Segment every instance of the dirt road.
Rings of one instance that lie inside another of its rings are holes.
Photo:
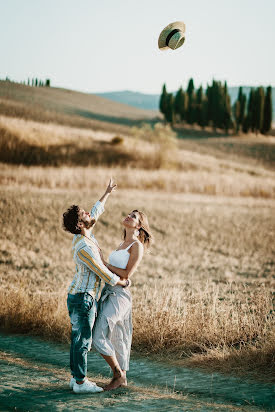
[[[132,357],[129,375],[129,387],[111,392],[105,392],[93,395],[75,395],[69,388],[70,375],[68,366],[69,356],[69,345],[58,344],[23,335],[8,335],[0,332],[0,411],[80,411],[84,410],[111,411],[169,411],[173,410],[184,411],[263,411],[275,410],[275,387],[270,384],[265,384],[221,375],[216,373],[210,374],[194,369],[172,367],[139,357]],[[97,353],[89,352],[89,377],[100,385],[104,385],[109,380],[110,374],[108,367]]]

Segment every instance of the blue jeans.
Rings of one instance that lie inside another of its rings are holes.
[[[72,375],[77,381],[81,381],[86,377],[87,371],[87,352],[90,350],[92,342],[92,331],[97,310],[97,302],[89,293],[79,293],[74,295],[68,293],[67,305],[72,326],[70,356],[70,366]]]

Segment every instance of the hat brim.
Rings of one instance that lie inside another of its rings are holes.
[[[170,32],[176,29],[180,30],[183,33],[185,33],[185,26],[184,22],[178,21],[177,22],[171,23],[163,29],[159,36],[158,43],[158,45],[159,49],[163,50],[170,49],[166,44],[166,39]]]

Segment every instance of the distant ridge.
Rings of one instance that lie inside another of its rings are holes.
[[[159,110],[159,100],[160,94],[144,94],[139,92],[135,92],[127,90],[123,91],[111,92],[98,93],[94,93],[95,95],[100,96],[113,101],[133,106],[140,109],[151,110]]]
[[[127,90],[123,91],[110,92],[98,93],[93,93],[95,94],[113,101],[133,106],[140,109],[151,110],[159,110],[159,102],[160,94],[144,94],[139,92],[135,92]],[[229,87],[228,89],[232,105],[236,100],[238,95],[239,85],[234,87]],[[275,86],[272,89],[273,113],[273,119],[275,119]],[[248,95],[251,87],[254,86],[243,86],[243,92]]]

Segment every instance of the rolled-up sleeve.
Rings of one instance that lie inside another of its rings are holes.
[[[84,264],[88,269],[92,271],[101,278],[107,283],[113,286],[117,284],[117,283],[120,279],[117,275],[111,272],[102,262],[95,258],[93,254],[91,249],[87,246],[85,247],[80,249],[77,254],[78,258],[82,264]]]
[[[104,208],[103,204],[99,201],[97,201],[93,206],[90,213],[92,218],[93,218],[97,221],[100,215],[104,212]]]

